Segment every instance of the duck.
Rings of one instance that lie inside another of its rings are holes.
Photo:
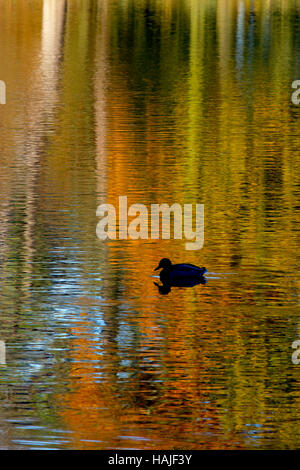
[[[208,270],[204,267],[201,268],[192,264],[185,263],[181,264],[172,264],[169,258],[164,258],[160,260],[160,261],[158,266],[153,270],[155,271],[161,269],[160,275],[160,279],[164,284],[168,284],[173,286],[184,287],[191,287],[199,283],[204,279],[204,275]]]

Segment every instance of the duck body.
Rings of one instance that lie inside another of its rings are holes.
[[[203,276],[208,270],[204,267],[201,268],[192,264],[182,263],[184,264],[172,264],[170,260],[165,258],[160,261],[158,266],[155,270],[161,269],[160,275],[160,279],[163,283],[167,283],[174,286],[183,287],[191,287],[199,283],[199,281],[204,280]]]

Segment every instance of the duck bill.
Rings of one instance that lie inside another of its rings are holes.
[[[156,271],[161,268],[159,266],[155,268],[154,271]]]

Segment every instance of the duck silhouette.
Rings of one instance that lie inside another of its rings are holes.
[[[155,271],[161,269],[160,275],[160,279],[163,285],[161,286],[157,283],[153,283],[158,287],[160,294],[168,294],[172,287],[192,287],[198,284],[204,284],[207,282],[204,275],[208,270],[204,267],[201,268],[192,264],[174,264],[167,258],[163,258],[160,262],[158,266],[154,269]]]

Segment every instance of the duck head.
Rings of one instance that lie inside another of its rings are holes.
[[[161,260],[159,264],[154,270],[155,271],[159,269],[163,269],[163,268],[167,269],[171,268],[172,264],[172,263],[169,259],[165,258],[161,259]]]

